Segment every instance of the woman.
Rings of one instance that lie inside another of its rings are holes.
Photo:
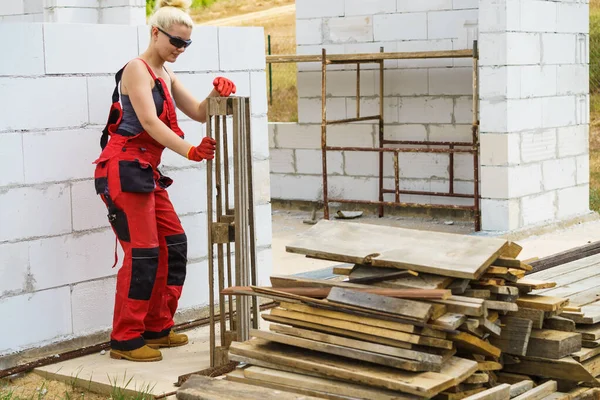
[[[197,162],[213,158],[216,142],[205,136],[198,147],[186,142],[176,120],[175,105],[190,118],[200,122],[206,122],[207,99],[199,103],[164,64],[168,62],[175,62],[190,44],[193,22],[187,11],[190,0],[159,0],[156,11],[150,19],[151,39],[146,51],[128,64],[116,74],[116,86],[108,121],[101,140],[102,152],[96,163],[95,179],[96,191],[107,206],[109,220],[126,256],[118,273],[110,357],[135,361],[160,361],[163,355],[157,348],[186,345],[188,341],[187,335],[173,333],[173,319],[186,275],[187,251],[187,238],[166,191],[172,181],[157,170],[164,148],[168,148],[182,156]],[[213,83],[215,87],[208,96],[228,96],[236,91],[235,84],[219,76]],[[118,89],[121,82],[121,97]]]

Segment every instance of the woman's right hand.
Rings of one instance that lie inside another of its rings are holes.
[[[193,146],[188,150],[187,157],[190,160],[199,162],[203,160],[211,160],[214,158],[214,154],[216,147],[216,141],[213,139],[208,137],[204,137],[201,142],[200,146]]]

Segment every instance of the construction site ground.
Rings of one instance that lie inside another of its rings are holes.
[[[140,397],[115,396],[116,388],[123,388],[127,391],[148,393],[157,396],[176,391],[175,383],[179,376],[201,370],[209,367],[209,327],[201,327],[186,332],[190,338],[190,344],[184,347],[163,350],[163,361],[150,363],[134,363],[110,358],[108,352],[94,354],[36,369],[34,375],[30,374],[14,380],[10,386],[29,390],[21,396],[16,389],[14,397],[0,397],[0,399],[10,399],[39,397],[39,392],[49,392],[44,398],[70,398],[76,395],[80,398],[140,398]],[[273,274],[280,275],[301,274],[314,277],[321,277],[328,274],[331,267],[340,263],[309,259],[297,254],[286,253],[285,246],[299,234],[311,228],[310,224],[303,223],[311,218],[310,212],[275,211],[273,217]],[[516,241],[523,246],[521,258],[543,257],[600,240],[600,221],[592,217],[592,220],[547,233],[537,234]],[[457,222],[411,219],[395,217],[379,218],[366,216],[351,221],[372,224],[380,224],[414,229],[465,234],[472,234],[472,224],[468,222]],[[261,321],[261,329],[269,328],[265,321]],[[65,391],[71,391],[69,396],[64,395]],[[56,383],[56,380],[63,381],[62,385]],[[93,392],[103,394],[98,397]],[[52,391],[57,391],[51,397]]]

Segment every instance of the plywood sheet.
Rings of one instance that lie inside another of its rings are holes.
[[[407,268],[412,270],[459,278],[477,279],[508,244],[504,239],[415,230],[385,226],[322,220],[306,232],[294,242],[286,247],[287,252],[296,253],[329,260],[384,267]]]

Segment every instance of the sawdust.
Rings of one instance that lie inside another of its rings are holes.
[[[74,386],[70,384],[47,379],[40,376],[35,373],[29,373],[13,378],[0,379],[0,400],[48,400],[53,399],[76,400],[106,400],[107,396],[100,395]]]

